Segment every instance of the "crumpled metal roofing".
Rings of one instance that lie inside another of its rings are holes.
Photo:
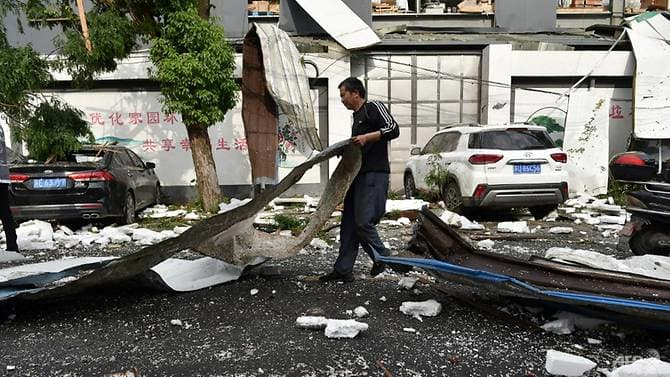
[[[252,23],[250,33],[255,32],[258,36],[261,44],[263,60],[266,75],[267,89],[278,105],[280,109],[295,125],[301,137],[296,140],[296,148],[305,155],[309,155],[314,150],[323,150],[316,128],[314,111],[310,94],[308,78],[302,65],[302,57],[293,42],[287,34],[274,25]]]

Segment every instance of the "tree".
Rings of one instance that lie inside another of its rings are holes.
[[[48,64],[31,47],[11,47],[8,42],[4,25],[0,29],[0,111],[7,119],[12,130],[12,137],[19,141],[26,141],[33,156],[38,159],[47,159],[51,157],[62,157],[69,151],[80,147],[80,138],[93,136],[82,118],[80,112],[53,98],[43,98],[38,92],[52,80],[48,70]],[[0,4],[0,18],[11,12],[16,12],[22,4],[17,0],[10,0]]]
[[[160,84],[164,111],[168,113],[181,113],[190,141],[199,194],[205,210],[212,211],[217,210],[220,199],[220,191],[207,128],[222,120],[227,111],[235,106],[237,99],[236,94],[238,89],[234,79],[234,54],[230,44],[226,41],[222,27],[209,19],[210,0],[93,0],[95,6],[86,13],[92,52],[87,51],[78,16],[73,12],[75,0],[10,0],[8,4],[22,8],[33,24],[42,27],[53,27],[55,22],[63,28],[63,33],[55,40],[61,58],[51,63],[54,67],[65,70],[72,75],[74,84],[85,86],[99,73],[114,71],[118,60],[127,57],[140,41],[151,43],[150,57],[155,67],[149,75]],[[32,91],[40,89],[33,86]]]

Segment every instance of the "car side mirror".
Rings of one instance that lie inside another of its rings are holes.
[[[410,155],[420,155],[421,151],[421,148],[419,147],[412,147],[410,150]]]
[[[146,162],[145,165],[147,169],[154,169],[156,166],[157,165],[153,162]]]

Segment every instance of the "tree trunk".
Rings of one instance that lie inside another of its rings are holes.
[[[204,20],[209,20],[210,14],[210,4],[209,0],[198,0],[198,12],[201,18],[206,19]]]
[[[211,145],[206,126],[193,126],[187,128],[196,175],[197,189],[205,211],[212,212],[217,212],[221,197],[221,192],[216,171],[215,162],[212,153]]]

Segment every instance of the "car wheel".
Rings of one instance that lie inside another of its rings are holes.
[[[416,193],[416,188],[414,179],[411,173],[406,173],[404,176],[404,193],[405,199],[409,199],[414,197]]]
[[[123,225],[135,223],[135,201],[132,193],[128,192],[125,199],[123,210],[123,216],[121,220]]]
[[[670,235],[664,229],[646,225],[629,239],[629,246],[632,252],[636,255],[642,255],[649,254],[670,256],[670,250],[659,245],[662,244],[668,244],[670,241]]]
[[[551,212],[556,210],[558,206],[556,205],[546,205],[544,206],[538,206],[529,208],[530,211],[537,221],[542,219],[551,213]]]
[[[442,191],[442,199],[444,202],[447,209],[452,212],[459,213],[463,213],[463,199],[460,190],[456,181],[450,180],[443,186]]]

